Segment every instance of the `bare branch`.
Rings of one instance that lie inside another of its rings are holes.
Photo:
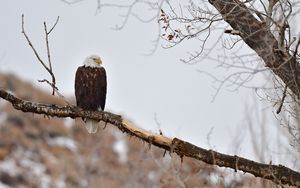
[[[29,45],[33,51],[38,60],[47,71],[49,72],[49,69],[45,64],[41,58],[33,45],[30,40],[25,31],[24,26],[24,14],[22,14],[22,32],[27,41]]]
[[[64,99],[64,101],[67,105],[71,105],[65,98],[63,95],[63,94],[60,93],[57,87],[58,86],[52,85],[54,84],[49,81],[45,79],[42,80],[38,80],[38,82],[42,82],[47,83],[50,87],[55,89],[55,93],[58,94],[56,95]]]
[[[51,28],[47,33],[49,35],[53,30],[56,26],[58,22],[60,17],[58,16],[55,22]],[[45,22],[44,23],[45,25]]]
[[[295,58],[294,58],[286,51],[281,50],[278,42],[274,36],[270,31],[268,26],[264,23],[257,20],[243,3],[239,1],[230,0],[226,1],[218,0],[208,0],[223,16],[225,21],[229,23],[234,30],[239,30],[241,34],[241,37],[247,45],[255,51],[264,61],[267,67],[269,67],[275,74],[281,78],[283,82],[287,85],[298,99],[300,95],[300,69],[296,66],[298,66]],[[292,83],[289,81],[293,80]]]
[[[47,116],[64,118],[62,117],[69,117],[74,118],[79,117],[83,117],[106,122],[115,126],[123,132],[131,136],[134,136],[148,143],[177,154],[183,159],[184,156],[196,159],[212,165],[217,165],[221,167],[227,167],[236,171],[238,170],[249,173],[257,177],[271,180],[278,184],[286,184],[300,187],[300,173],[281,165],[264,164],[252,161],[235,155],[233,156],[220,153],[216,151],[203,149],[190,143],[177,138],[172,139],[162,135],[153,133],[135,126],[134,124],[118,115],[109,112],[95,111],[86,111],[74,106],[67,106],[61,107],[56,105],[36,103],[20,99],[0,88],[0,97],[10,102],[15,109],[25,112],[29,112],[37,114],[43,114]]]
[[[73,4],[83,1],[85,0],[60,0],[63,2],[70,5]]]
[[[293,56],[295,59],[298,53],[298,49],[300,44],[300,35],[298,38],[298,41],[296,45],[295,50],[293,54]],[[299,56],[299,55],[298,54],[298,56]]]
[[[52,87],[52,95],[54,95],[56,89],[58,92],[58,88],[56,86],[56,81],[55,76],[52,69],[51,57],[50,52],[49,43],[49,39],[48,39],[50,34],[53,30],[57,24],[59,20],[59,16],[58,16],[55,23],[54,24],[48,32],[47,27],[47,26],[46,22],[44,22],[45,38],[46,42],[47,54],[48,59],[49,71],[48,71],[51,76],[52,80],[52,84],[50,84]]]
[[[52,88],[52,95],[54,95],[57,90],[58,92],[58,88],[56,86],[56,81],[55,76],[52,69],[51,56],[50,54],[49,41],[48,39],[50,34],[53,30],[57,24],[59,20],[59,17],[57,17],[56,21],[49,31],[47,30],[47,26],[45,21],[44,24],[45,36],[47,52],[48,62],[48,67],[41,58],[37,51],[33,45],[25,31],[24,24],[24,16],[22,13],[22,32],[27,41],[29,45],[33,51],[35,55],[38,60],[50,75],[52,79],[52,83],[50,84],[49,84]],[[48,80],[47,83],[50,83]]]
[[[97,0],[97,7],[96,14],[100,12],[104,8],[108,8],[106,7],[119,9],[122,13],[121,15],[120,13],[121,23],[117,24],[113,27],[110,29],[119,30],[123,29],[129,20],[130,20],[131,16],[136,19],[143,23],[148,23],[159,20],[160,10],[165,1],[165,0],[148,1],[146,0],[135,0],[127,2],[113,3],[115,2],[110,1],[104,2],[100,0]],[[153,55],[157,48],[159,44],[160,38],[160,27],[158,23],[158,33],[157,37],[153,40],[152,39],[153,44],[153,48],[148,52],[142,54],[145,55]],[[148,11],[154,12],[146,16],[146,18],[143,17],[139,14],[134,11],[135,7],[138,7],[139,5],[146,6]]]
[[[287,84],[284,89],[282,99],[281,99],[279,107],[276,112],[278,115],[280,113],[285,99],[286,98],[287,86]]]

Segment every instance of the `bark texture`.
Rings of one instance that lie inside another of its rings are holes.
[[[300,173],[281,165],[264,164],[256,162],[237,156],[226,155],[212,150],[207,150],[184,141],[177,138],[172,139],[165,136],[147,131],[135,126],[134,124],[118,115],[108,112],[98,112],[86,111],[74,106],[60,106],[49,104],[36,103],[20,99],[9,93],[4,90],[0,89],[0,97],[12,104],[15,109],[25,112],[29,112],[54,117],[72,117],[70,118],[82,117],[96,120],[100,120],[115,126],[119,128],[121,131],[126,133],[131,136],[134,136],[146,142],[150,145],[154,145],[172,153],[175,153],[183,159],[184,156],[193,158],[209,164],[230,168],[236,171],[239,170],[262,178],[271,180],[279,185],[286,184],[300,187]]]
[[[265,66],[270,68],[288,87],[299,99],[300,91],[300,69],[299,64],[294,56],[290,55],[287,50],[278,45],[279,43],[271,32],[269,26],[267,26],[265,21],[260,21],[256,19],[253,14],[241,1],[237,0],[209,0],[210,4],[214,6],[220,13],[225,21],[235,30],[239,31],[241,37],[247,45],[255,51],[263,60],[265,62]]]

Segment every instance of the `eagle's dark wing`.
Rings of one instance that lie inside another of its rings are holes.
[[[104,68],[102,66],[101,68],[97,68],[98,73],[96,75],[96,82],[97,86],[94,88],[98,88],[100,89],[96,89],[96,96],[100,98],[100,104],[101,110],[104,110],[105,106],[106,99],[107,87],[107,83],[106,72]]]
[[[78,106],[86,110],[96,111],[100,110],[104,110],[106,98],[107,85],[105,69],[102,67],[98,68],[94,68],[82,66],[77,69],[75,79],[75,93],[77,106]]]

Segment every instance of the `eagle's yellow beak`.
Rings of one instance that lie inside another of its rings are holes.
[[[101,60],[97,58],[95,61],[97,65],[98,63],[98,65],[102,64],[102,61]]]

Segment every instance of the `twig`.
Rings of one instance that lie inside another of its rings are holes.
[[[56,81],[55,77],[53,73],[51,59],[49,44],[49,40],[48,39],[50,34],[53,30],[57,24],[59,20],[59,16],[58,16],[55,23],[54,24],[48,32],[46,22],[44,22],[45,38],[46,42],[47,54],[48,59],[49,71],[47,68],[47,70],[51,76],[52,78],[52,85],[51,83],[52,89],[52,95],[54,95],[56,89],[57,90],[59,89],[54,85],[56,85]]]
[[[47,52],[48,62],[48,67],[41,58],[25,31],[24,24],[24,14],[22,14],[22,32],[27,41],[29,45],[33,51],[35,55],[38,60],[47,71],[50,75],[52,79],[52,83],[50,85],[52,88],[52,95],[54,95],[56,90],[57,92],[58,90],[58,88],[56,86],[56,81],[55,76],[52,69],[51,58],[49,45],[49,41],[48,39],[50,34],[53,30],[57,24],[59,20],[59,17],[57,17],[56,21],[49,31],[47,30],[47,26],[45,21],[44,23],[44,27],[46,38],[45,36]],[[49,81],[46,83],[50,83]]]
[[[40,57],[38,53],[31,42],[25,31],[24,26],[24,14],[22,14],[22,32],[27,41],[29,45],[33,51],[38,60],[43,66],[47,71],[48,69],[48,68],[44,63],[42,59]]]
[[[64,99],[64,102],[68,105],[72,105],[66,100],[65,99],[65,98],[59,91],[57,87],[58,86],[52,85],[54,84],[45,79],[42,80],[38,80],[38,82],[43,82],[47,83],[50,87],[55,88],[55,93],[60,97]]]
[[[58,16],[54,24],[51,28],[47,33],[49,35],[56,26],[58,22],[60,17]],[[46,24],[45,21],[44,24]]]
[[[20,99],[0,88],[0,97],[10,102],[15,109],[25,112],[29,112],[37,114],[41,114],[53,117],[69,117],[73,118],[80,117],[88,118],[105,122],[115,126],[123,132],[131,136],[134,136],[150,144],[175,153],[181,157],[189,157],[203,162],[221,167],[225,167],[249,173],[257,177],[271,180],[279,185],[284,184],[300,187],[300,173],[281,165],[274,165],[259,163],[237,156],[233,156],[220,153],[213,150],[207,150],[180,139],[176,138],[171,139],[163,135],[153,133],[140,128],[134,125],[134,124],[118,115],[109,112],[97,111],[86,111],[74,106],[63,106],[63,107],[51,104],[44,104],[27,101]]]
[[[284,89],[282,98],[280,102],[280,105],[276,112],[278,115],[280,113],[283,106],[284,101],[286,97],[286,91],[287,93],[288,84],[287,86],[286,84]]]
[[[300,69],[295,68],[295,66],[289,66],[297,64],[296,59],[297,58],[293,58],[289,53],[276,53],[276,50],[279,49],[279,44],[278,42],[270,30],[270,26],[266,25],[255,18],[252,13],[247,7],[247,6],[240,1],[230,0],[225,1],[221,0],[209,0],[208,2],[217,9],[227,23],[231,26],[233,30],[237,30],[241,32],[242,36],[241,37],[247,45],[251,48],[264,60],[265,66],[271,69],[273,73],[279,77],[288,87],[295,96],[300,96],[299,92],[300,84],[300,79],[294,75],[300,75]],[[278,1],[276,0],[271,0],[268,12],[270,14],[268,18],[272,18],[271,14],[271,10]],[[251,27],[250,28],[248,22],[252,22]],[[290,83],[290,81],[296,79],[294,82]],[[247,18],[247,22],[245,22],[245,18]],[[279,70],[278,67],[282,67]],[[268,23],[268,19],[266,20]]]
[[[300,35],[298,38],[298,41],[296,45],[295,50],[293,54],[293,57],[296,58],[298,52],[298,48],[300,44]]]
[[[161,125],[157,117],[157,113],[155,113],[154,116],[154,120],[157,126],[158,126],[160,136],[161,135],[163,135],[163,133],[161,129]]]
[[[74,1],[70,0],[72,1],[64,0],[60,0],[63,2],[70,5],[73,4],[83,1],[84,0],[72,0]]]
[[[52,83],[45,79],[41,80],[38,80],[38,82],[45,82],[53,88],[55,88],[55,90],[58,90],[58,88]]]

